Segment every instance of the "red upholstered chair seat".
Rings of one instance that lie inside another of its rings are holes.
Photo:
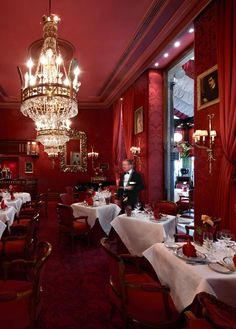
[[[0,316],[1,322],[0,327],[6,329],[17,329],[25,328],[30,325],[30,320],[29,311],[32,294],[32,283],[25,281],[18,281],[10,280],[8,281],[0,281]]]
[[[163,299],[162,294],[158,293],[154,290],[148,289],[148,283],[157,288],[161,288],[161,285],[156,282],[147,274],[143,273],[144,274],[129,274],[125,276],[125,278],[129,284],[140,284],[144,283],[144,289],[139,289],[127,287],[127,312],[131,318],[136,319],[143,322],[149,323],[153,323],[166,322],[168,319],[167,315],[164,310]],[[171,310],[171,321],[178,320],[179,316],[171,298],[169,298],[169,303]]]
[[[126,273],[125,268],[124,257],[129,255],[119,255],[113,250],[111,241],[106,238],[101,239],[101,244],[108,257],[109,263],[110,280],[109,289],[110,300],[113,306],[115,306],[122,312],[125,328],[128,328],[127,324],[134,321],[142,323],[147,327],[158,328],[171,328],[175,329],[180,328],[181,324],[179,315],[169,294],[169,289],[153,279],[147,274],[139,271],[135,273]]]
[[[7,258],[19,258],[24,257],[25,247],[26,243],[25,239],[18,239],[20,240],[15,240],[9,241],[5,244],[4,253],[4,259]],[[0,250],[2,254],[3,245],[2,241],[0,244]]]
[[[80,233],[80,234],[84,233],[88,231],[88,227],[87,224],[78,220],[76,220],[73,222],[73,226],[76,232],[76,233]]]
[[[160,213],[165,214],[176,216],[178,212],[178,209],[177,204],[171,201],[167,201],[163,200],[161,201],[157,201],[155,205],[154,204],[154,209],[158,209]]]

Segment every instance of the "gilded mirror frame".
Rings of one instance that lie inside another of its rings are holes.
[[[72,173],[81,172],[86,172],[87,170],[87,136],[85,132],[82,132],[75,129],[71,129],[69,133],[69,136],[70,140],[79,140],[80,142],[80,163],[79,165],[75,165],[67,164],[67,143],[61,148],[60,157],[60,167],[62,172],[68,172]]]

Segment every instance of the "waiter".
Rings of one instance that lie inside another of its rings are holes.
[[[126,159],[122,162],[122,165],[123,173],[120,177],[119,187],[118,192],[118,199],[120,200],[122,204],[122,208],[123,208],[128,205],[129,205],[133,208],[134,206],[138,201],[139,192],[144,189],[144,185],[140,174],[134,170],[132,160]]]

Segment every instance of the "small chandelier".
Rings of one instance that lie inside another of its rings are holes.
[[[77,115],[78,113],[77,93],[81,84],[78,80],[80,70],[75,59],[71,59],[70,67],[67,73],[59,48],[57,38],[58,23],[60,20],[58,16],[51,14],[51,1],[49,0],[49,16],[44,15],[42,19],[43,25],[43,45],[38,59],[35,64],[31,58],[27,61],[28,70],[22,79],[22,97],[21,112],[26,116],[32,119],[36,123],[37,136],[37,140],[43,144],[47,149],[51,147],[59,147],[66,143],[69,139],[68,135],[69,127],[69,119]]]

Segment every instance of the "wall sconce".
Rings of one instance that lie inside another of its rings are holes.
[[[208,130],[196,130],[193,134],[193,138],[195,142],[195,146],[198,148],[203,149],[205,149],[208,154],[209,168],[209,172],[211,175],[212,169],[212,161],[216,161],[215,160],[213,153],[213,148],[215,139],[217,135],[216,131],[214,130],[212,130],[212,119],[214,118],[214,114],[207,115],[209,123]],[[208,144],[207,141],[207,136],[208,138]]]
[[[91,152],[87,153],[88,158],[91,159],[92,167],[94,170],[94,163],[95,159],[97,159],[99,155],[99,153],[94,151],[93,147],[91,147]]]
[[[130,151],[132,154],[135,160],[135,163],[137,160],[137,162],[141,168],[141,162],[140,157],[141,153],[140,140],[139,142],[139,146],[131,146]]]
[[[39,146],[38,142],[34,141],[28,141],[27,144],[27,155],[38,157],[39,155]]]

